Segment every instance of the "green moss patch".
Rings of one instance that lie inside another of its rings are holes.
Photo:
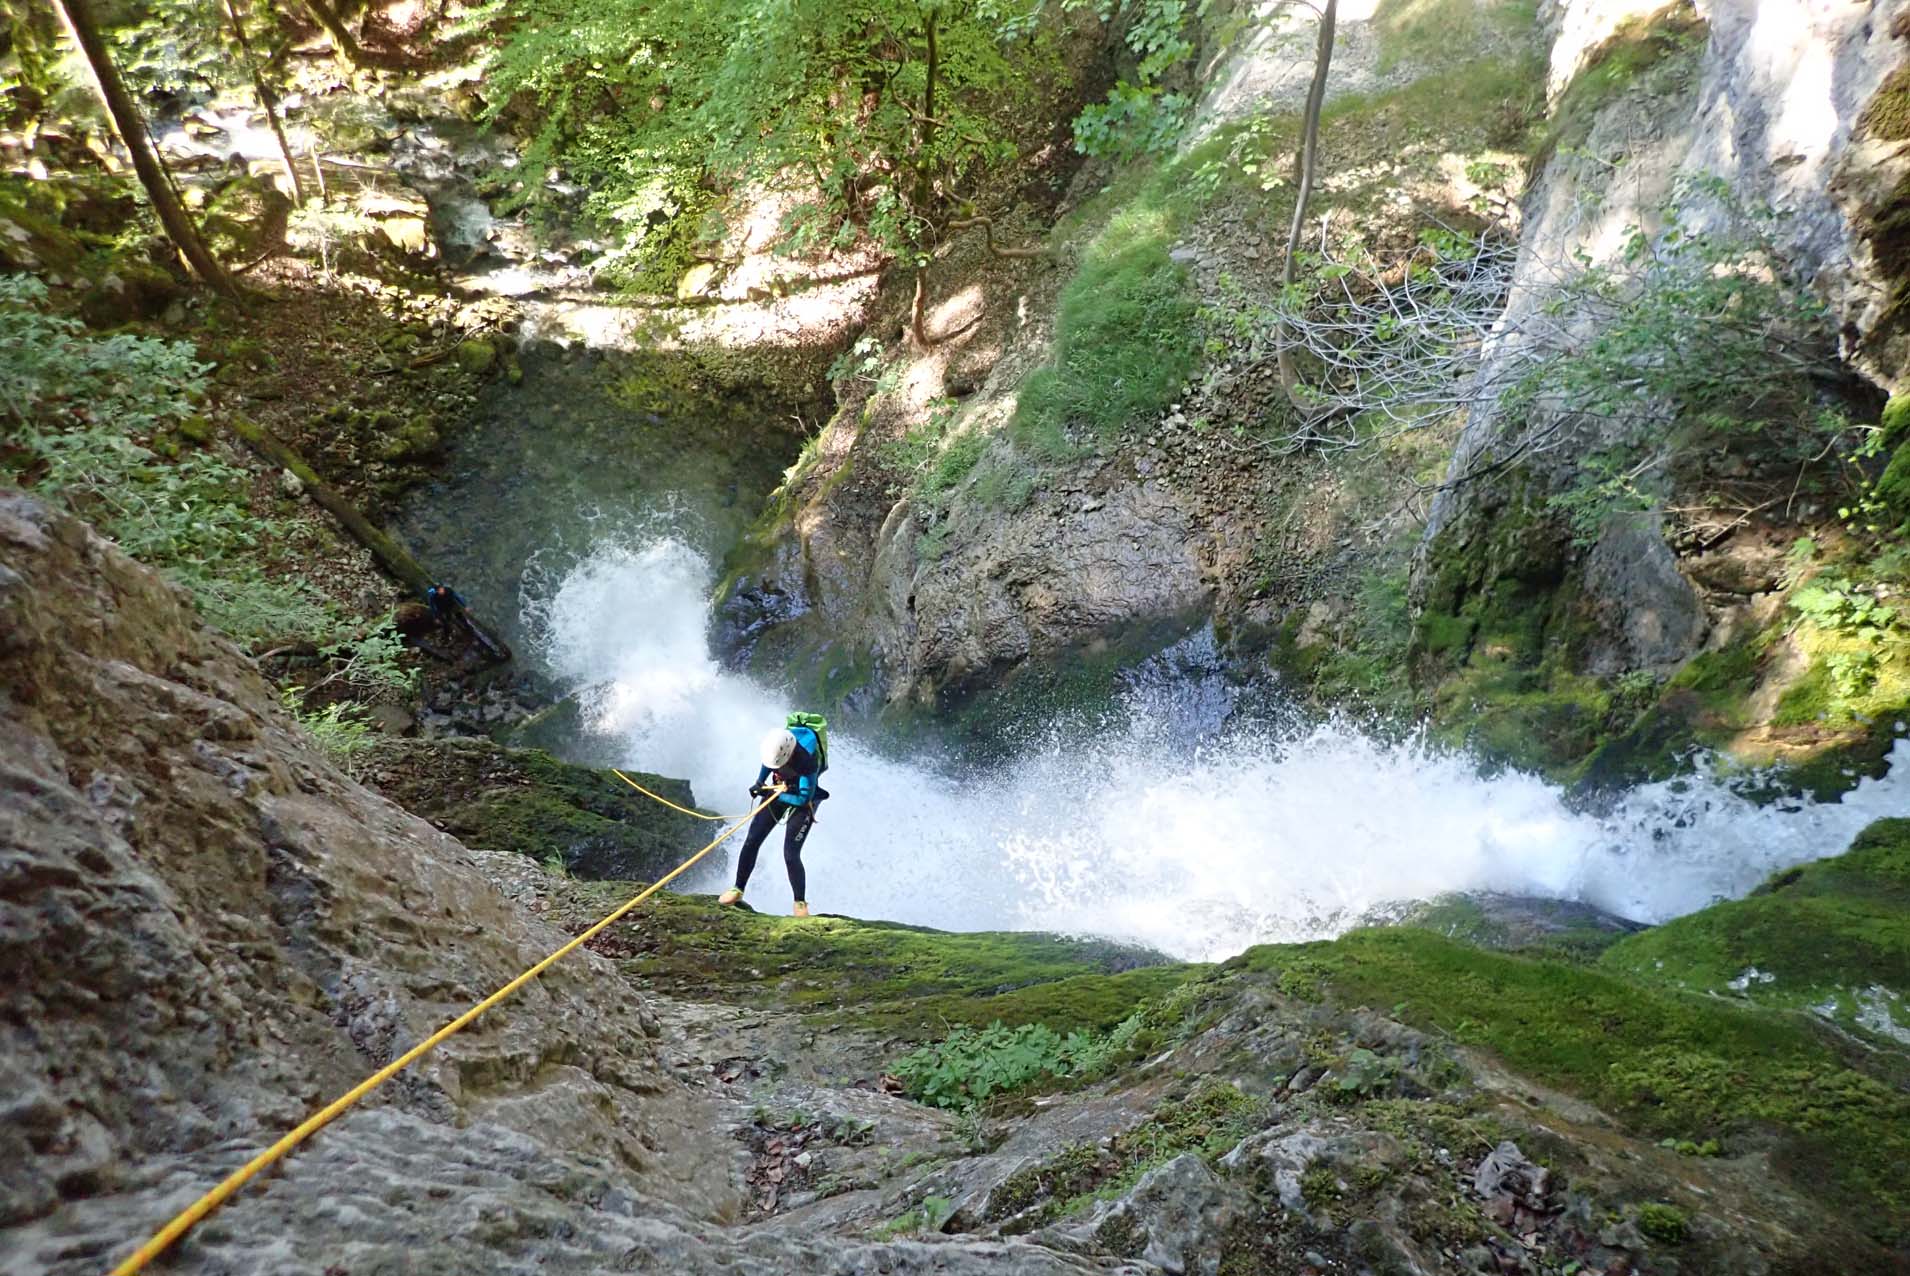
[[[637,920],[617,930],[616,951],[634,976],[678,995],[831,1015],[833,1021],[912,1041],[938,1038],[954,1025],[1044,1024],[1060,1033],[1111,1028],[1152,1000],[1206,971],[1204,966],[1169,964],[1158,954],[1108,942],[1078,941],[1034,933],[948,933],[904,925],[825,916],[797,919],[719,907],[707,896],[659,895]],[[577,921],[592,920],[629,892],[627,883],[576,888]]]
[[[1255,948],[1220,969],[1270,973],[1288,993],[1362,1003],[1492,1052],[1518,1073],[1586,1096],[1639,1132],[1655,1138],[1721,1139],[1729,1152],[1769,1144],[1779,1170],[1833,1211],[1886,1244],[1905,1237],[1910,1196],[1900,1169],[1910,1155],[1910,1099],[1889,1062],[1867,1054],[1851,1063],[1810,1023],[1637,983],[1603,970],[1487,952],[1424,931],[1401,929],[1356,932],[1330,943]]]
[[[1164,408],[1178,393],[1197,365],[1199,345],[1195,303],[1183,267],[1169,258],[1184,215],[1172,193],[1151,184],[1114,213],[1086,245],[1060,300],[1053,362],[1024,381],[1013,426],[1015,437],[1038,456],[1059,460],[1074,449],[1068,431],[1081,429],[1093,436],[1109,434]]]
[[[1016,1234],[1069,1214],[1099,1198],[1111,1197],[1133,1184],[1144,1172],[1190,1151],[1214,1162],[1265,1121],[1265,1102],[1221,1081],[1209,1081],[1181,1099],[1164,1104],[1145,1120],[1103,1144],[1087,1143],[1072,1145],[1051,1158],[1010,1175],[990,1195],[982,1211],[986,1220],[1008,1224],[1002,1230]]]
[[[1910,66],[1898,66],[1885,80],[1864,110],[1858,127],[1868,136],[1887,141],[1899,141],[1910,139]]]
[[[1910,891],[1910,819],[1878,821],[1859,836],[1845,855],[1782,871],[1746,899],[1722,903],[1623,940],[1602,957],[1604,967],[1647,983],[1742,999],[1764,1006],[1813,1010],[1855,1030],[1875,1032],[1898,1045],[1910,1045]]]

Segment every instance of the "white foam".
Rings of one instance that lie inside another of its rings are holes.
[[[1482,779],[1469,759],[1414,740],[1382,743],[1343,723],[1292,734],[1231,734],[1198,743],[1162,726],[1152,703],[1143,724],[1084,742],[1061,731],[1041,732],[1010,762],[983,770],[933,758],[883,758],[843,729],[831,731],[830,798],[805,851],[811,902],[820,910],[958,929],[1039,928],[1137,941],[1185,958],[1221,958],[1256,942],[1330,937],[1379,904],[1458,890],[1490,890],[1584,900],[1634,920],[1656,922],[1747,891],[1777,868],[1839,852],[1869,820],[1910,810],[1910,742],[1899,741],[1886,779],[1864,781],[1837,803],[1761,807],[1715,779],[1693,778],[1638,787],[1602,818],[1568,809],[1558,788],[1519,772]],[[793,705],[780,692],[722,668],[706,643],[709,564],[677,540],[663,538],[638,545],[600,544],[527,610],[551,672],[579,690],[591,725],[626,742],[629,765],[690,779],[704,806],[739,811],[756,773],[754,742]],[[789,898],[775,841],[749,886],[753,904],[781,909]],[[1161,698],[1159,681],[1135,693]]]

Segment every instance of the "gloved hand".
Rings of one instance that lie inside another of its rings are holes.
[[[749,788],[748,793],[751,799],[758,800],[768,795],[769,790],[759,785],[754,785]]]

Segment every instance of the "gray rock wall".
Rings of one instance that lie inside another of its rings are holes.
[[[1706,29],[1700,52],[1653,67],[1601,106],[1581,143],[1550,157],[1525,202],[1519,266],[1500,335],[1488,349],[1480,376],[1496,381],[1528,344],[1522,326],[1555,296],[1560,284],[1586,267],[1618,261],[1631,226],[1664,230],[1664,206],[1685,178],[1722,177],[1737,198],[1776,209],[1778,245],[1790,266],[1828,306],[1844,354],[1885,386],[1895,386],[1904,374],[1900,356],[1874,341],[1893,284],[1870,246],[1859,205],[1888,195],[1852,173],[1877,159],[1858,127],[1867,105],[1910,47],[1896,32],[1910,8],[1900,1],[1837,6],[1808,0],[1718,0],[1695,5]],[[1599,422],[1572,419],[1567,404],[1541,409],[1543,420],[1508,421],[1496,399],[1474,408],[1428,514],[1422,566],[1433,571],[1477,534],[1467,520],[1489,519],[1509,484],[1564,484],[1605,439]],[[1628,523],[1604,534],[1627,542],[1595,547],[1583,579],[1595,609],[1616,619],[1600,660],[1609,667],[1664,667],[1695,651],[1705,635],[1696,592],[1675,580],[1674,558],[1661,542],[1645,546]],[[1543,15],[1555,33],[1549,84],[1556,100],[1606,45],[1676,7],[1622,0],[1551,3]],[[1540,430],[1562,419],[1565,429],[1515,465],[1494,473],[1489,467],[1511,451],[1511,436]],[[1701,231],[1719,225],[1726,213],[1716,199],[1687,201],[1684,227]],[[1625,616],[1640,607],[1659,615],[1648,638]]]

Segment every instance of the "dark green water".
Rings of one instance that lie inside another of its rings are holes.
[[[669,534],[716,564],[758,515],[801,443],[768,406],[710,393],[668,355],[561,352],[545,345],[524,351],[522,384],[494,381],[472,422],[456,433],[435,481],[412,490],[393,522],[393,530],[430,569],[465,595],[482,615],[497,621],[515,645],[525,638],[521,604],[546,580],[558,577],[605,540],[646,541]]]

